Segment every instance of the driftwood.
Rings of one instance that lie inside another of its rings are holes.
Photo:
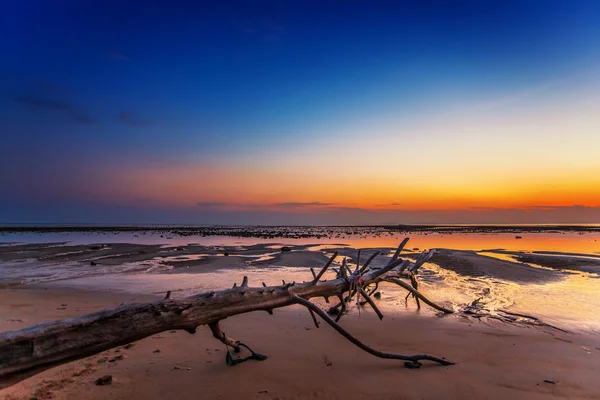
[[[407,239],[401,244],[392,258],[382,269],[371,269],[368,264],[374,259],[374,255],[361,267],[358,260],[354,273],[344,259],[335,279],[326,281],[321,278],[337,257],[336,252],[318,274],[313,271],[313,280],[305,283],[287,283],[277,286],[250,287],[246,275],[239,287],[236,283],[231,289],[199,294],[181,299],[172,299],[169,291],[163,300],[148,303],[124,305],[75,318],[71,318],[45,323],[16,331],[0,333],[0,389],[54,366],[85,357],[168,330],[181,329],[193,334],[199,325],[208,325],[214,337],[238,353],[243,346],[253,354],[249,357],[260,360],[266,358],[256,353],[244,344],[227,336],[220,328],[219,322],[229,316],[260,310],[272,313],[273,309],[297,304],[305,307],[309,310],[315,324],[319,328],[316,314],[348,340],[363,350],[377,357],[404,360],[406,366],[412,368],[420,366],[420,361],[427,360],[450,366],[451,361],[425,354],[411,355],[394,354],[377,351],[362,343],[337,323],[346,310],[354,292],[373,308],[379,317],[384,318],[371,297],[374,290],[367,292],[366,288],[373,284],[377,289],[379,282],[390,282],[400,285],[432,307],[447,313],[454,312],[432,302],[412,286],[401,279],[407,279],[412,282],[418,269],[433,253],[422,253],[413,264],[398,257]],[[322,297],[326,299],[331,296],[339,297],[341,303],[335,308],[337,316],[335,321],[308,299]],[[232,360],[228,352],[227,363],[234,364],[241,360]]]

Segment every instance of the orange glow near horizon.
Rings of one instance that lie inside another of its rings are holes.
[[[339,173],[335,179],[324,176],[286,174],[283,170],[276,172],[267,170],[257,171],[242,168],[234,170],[226,166],[188,166],[179,168],[120,173],[121,186],[118,195],[123,200],[143,197],[168,206],[191,206],[201,202],[225,203],[231,208],[254,208],[260,206],[268,207],[280,203],[319,203],[305,208],[345,207],[378,210],[461,210],[495,208],[524,209],[531,207],[563,207],[576,205],[592,207],[600,206],[600,175],[556,180],[552,177],[531,177],[527,179],[504,179],[476,182],[470,186],[448,175],[443,180],[423,182],[407,180],[396,181],[390,177],[383,177],[366,181]]]
[[[540,207],[600,207],[600,134],[600,117],[590,109],[590,104],[600,97],[587,87],[564,103],[561,97],[537,98],[532,107],[526,107],[532,99],[522,99],[506,106],[474,111],[448,112],[436,119],[407,122],[382,117],[374,126],[368,123],[322,133],[284,148],[279,145],[256,150],[225,161],[179,161],[158,167],[136,165],[107,171],[104,180],[112,182],[108,191],[98,189],[98,197],[107,192],[117,201],[127,203],[142,198],[165,207],[197,207],[200,202],[223,210],[283,210],[289,212],[308,212],[317,210],[358,209],[382,212],[397,210],[408,211],[470,211],[478,214],[495,210],[536,210]]]

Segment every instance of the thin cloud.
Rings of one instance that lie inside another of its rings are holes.
[[[527,206],[529,207],[525,207],[525,209],[534,210],[545,210],[550,211],[557,210],[561,207],[553,206]],[[574,206],[569,206],[572,207],[580,207],[576,205],[572,205]]]
[[[315,207],[328,207],[333,205],[336,203],[328,203],[320,202],[316,201],[318,202],[293,202],[275,203],[274,205],[278,207],[285,208],[294,208]]]
[[[119,115],[119,118],[121,122],[128,125],[140,127],[148,126],[152,125],[149,122],[140,120],[132,116],[130,112],[126,112]]]
[[[51,100],[47,100],[30,97],[21,97],[16,99],[16,101],[32,109],[42,109],[64,113],[76,122],[84,124],[93,124],[97,122],[97,119],[89,115],[86,111],[82,110],[67,102],[62,102]]]

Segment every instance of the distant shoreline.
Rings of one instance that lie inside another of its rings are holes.
[[[374,235],[424,233],[450,234],[459,233],[483,234],[504,233],[565,233],[569,232],[586,233],[600,233],[600,225],[525,225],[453,225],[449,224],[437,225],[373,225],[351,226],[223,226],[216,225],[210,226],[162,225],[22,225],[0,225],[0,233],[59,233],[76,232],[97,233],[150,232],[173,236],[220,236],[266,238],[270,239],[281,238],[322,238],[337,234],[350,235]]]

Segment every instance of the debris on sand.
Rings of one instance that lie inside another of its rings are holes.
[[[112,384],[113,379],[112,375],[106,375],[96,379],[95,384],[101,386],[108,385]]]

